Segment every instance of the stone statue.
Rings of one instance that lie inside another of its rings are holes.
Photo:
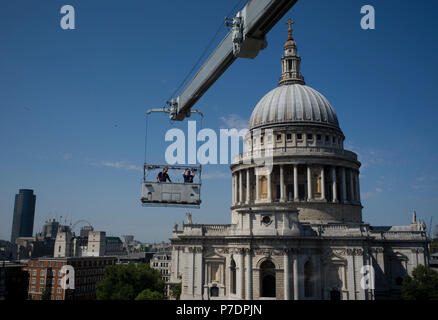
[[[192,214],[190,213],[186,213],[187,218],[188,222],[188,224],[193,224],[192,219]]]

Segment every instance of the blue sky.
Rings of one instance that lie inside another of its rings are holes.
[[[44,221],[50,217],[68,216],[68,221],[87,220],[96,228],[112,235],[133,234],[141,241],[161,241],[169,238],[173,223],[185,219],[185,209],[142,208],[139,201],[142,174],[139,170],[144,161],[145,110],[152,107],[161,107],[191,69],[224,17],[238,1],[234,0],[210,1],[195,0],[179,1],[101,1],[17,0],[0,2],[0,239],[10,239],[15,192],[20,188],[33,188],[37,196],[34,232],[39,231]],[[428,0],[415,1],[300,0],[267,35],[269,46],[254,60],[241,59],[234,63],[197,104],[205,113],[203,126],[217,130],[222,127],[245,125],[256,103],[277,84],[280,73],[280,59],[287,34],[286,20],[291,17],[296,21],[294,33],[302,59],[302,71],[308,85],[323,93],[334,107],[346,138],[345,147],[358,153],[361,163],[361,187],[364,221],[376,225],[398,225],[410,223],[412,209],[428,224],[431,217],[438,223],[438,173],[437,128],[438,108],[436,96],[438,85],[436,2]],[[230,223],[231,177],[228,165],[205,166],[202,194],[203,202],[201,209],[192,211],[194,221],[200,223]],[[173,127],[185,128],[187,123],[172,123],[163,115],[154,115],[149,123],[148,162],[161,162],[168,143],[163,140],[166,130]],[[376,30],[366,32],[360,28],[360,7],[366,4],[374,5],[376,12]],[[76,8],[76,30],[65,31],[60,28],[60,7],[66,3]]]

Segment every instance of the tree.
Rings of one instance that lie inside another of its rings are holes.
[[[172,291],[171,293],[173,297],[177,300],[180,300],[181,290],[182,292],[182,287],[181,283],[180,283],[173,285]]]
[[[403,281],[402,288],[401,296],[403,300],[425,300],[438,299],[438,272],[431,269],[422,265],[418,265],[412,272],[412,277],[408,275]]]
[[[156,291],[152,291],[149,289],[145,289],[134,299],[137,300],[162,300],[164,299],[164,295],[161,293]]]
[[[96,284],[96,296],[98,300],[135,300],[144,290],[148,289],[152,292],[156,292],[159,294],[164,295],[164,290],[165,286],[159,271],[152,269],[148,264],[135,264],[131,263],[127,265],[121,265],[109,266],[105,268],[104,280]]]
[[[51,300],[51,295],[50,290],[49,290],[46,288],[45,288],[42,293],[41,298],[41,300]]]

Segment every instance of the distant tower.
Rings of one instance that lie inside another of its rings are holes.
[[[88,253],[87,251],[88,256],[94,256],[96,257],[105,255],[106,247],[106,232],[100,231],[90,231],[88,235]]]
[[[32,190],[28,189],[20,189],[18,194],[16,194],[15,199],[14,211],[12,228],[11,235],[11,242],[15,244],[16,238],[21,237],[31,237],[33,233],[34,218],[36,198]]]
[[[59,227],[59,222],[54,219],[51,220],[46,222],[42,229],[41,235],[45,238],[56,239],[56,237]]]
[[[416,218],[416,211],[414,210],[412,214],[412,223],[410,224],[416,224],[417,223]]]
[[[82,228],[81,226],[80,233],[80,237],[84,237],[84,238],[89,236],[89,232],[94,230],[95,229],[91,226],[83,226]]]
[[[73,235],[70,228],[68,227],[63,226],[59,226],[59,228],[56,237],[53,256],[56,258],[59,257],[69,257],[73,256]]]

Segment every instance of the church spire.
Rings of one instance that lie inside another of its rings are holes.
[[[300,65],[301,59],[297,51],[297,47],[295,42],[293,38],[293,32],[292,25],[295,23],[289,19],[287,25],[289,26],[288,31],[288,38],[284,46],[284,55],[281,60],[282,62],[282,73],[281,77],[279,81],[279,86],[283,85],[294,84],[305,84],[304,78],[300,71]]]

